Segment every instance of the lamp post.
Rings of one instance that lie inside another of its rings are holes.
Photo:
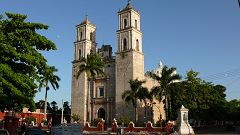
[[[62,110],[61,114],[62,112],[61,117],[61,124],[65,123],[64,122],[64,115],[63,117],[64,113],[63,115],[64,107],[63,98],[62,100]]]

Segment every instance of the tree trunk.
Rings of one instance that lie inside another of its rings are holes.
[[[134,110],[135,112],[135,120],[134,124],[136,125],[138,115],[137,117],[137,107],[136,105]]]
[[[144,102],[145,106],[144,107],[144,112],[145,122],[149,121],[148,120],[146,116],[146,108],[147,104],[148,103]]]
[[[47,120],[46,114],[47,110],[47,93],[48,87],[46,87],[45,96],[44,109],[44,119]]]
[[[87,100],[86,107],[86,121],[90,122],[89,116],[90,118],[89,113],[89,112],[90,108],[89,110],[90,100],[89,102],[90,98],[89,99],[90,95],[90,91],[89,93],[90,89],[90,83],[88,79],[87,80],[87,95],[86,93],[87,97],[86,95]]]
[[[90,119],[91,123],[93,123],[93,96],[94,84],[93,77],[91,77],[90,84],[90,116],[91,114]]]
[[[168,107],[168,100],[166,95],[165,98],[165,104],[166,108],[165,106],[166,110],[165,108],[166,117],[166,121],[170,120],[169,119],[168,116],[169,118]]]
[[[169,112],[169,119],[172,119],[172,104],[171,106],[172,102],[171,104],[171,99],[170,96],[168,102],[169,100],[169,110],[168,108]]]

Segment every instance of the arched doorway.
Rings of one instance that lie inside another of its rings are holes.
[[[105,120],[105,110],[102,108],[101,107],[98,111],[98,118],[101,118]]]

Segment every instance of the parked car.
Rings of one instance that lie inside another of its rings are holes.
[[[23,135],[47,135],[47,133],[39,128],[27,128],[24,133]]]
[[[9,135],[9,134],[8,130],[4,129],[0,129],[0,135]]]

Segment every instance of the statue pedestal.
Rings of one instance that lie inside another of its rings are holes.
[[[182,104],[182,106],[179,111],[178,115],[178,119],[177,123],[178,127],[178,133],[181,135],[195,135],[193,128],[191,126],[188,121],[188,109],[186,109]]]
[[[178,131],[180,135],[194,135],[195,134],[190,124],[185,123],[181,123],[179,127],[179,131]]]

